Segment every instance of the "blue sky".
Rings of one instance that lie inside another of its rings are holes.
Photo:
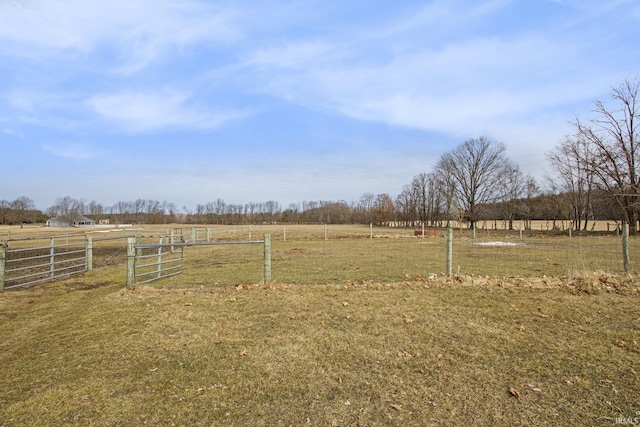
[[[0,0],[0,155],[4,178],[0,190],[0,200],[30,196],[41,210],[51,206],[57,198],[68,196],[109,205],[138,198],[172,202],[190,208],[222,198],[229,204],[276,200],[284,206],[306,200],[358,200],[364,192],[398,194],[418,173],[429,172],[440,155],[473,137],[484,136],[506,144],[508,156],[525,172],[542,179],[546,167],[545,154],[572,131],[568,123],[577,116],[586,119],[595,99],[607,100],[611,87],[640,74],[640,0],[439,0],[425,1],[239,0],[232,2],[203,0]]]

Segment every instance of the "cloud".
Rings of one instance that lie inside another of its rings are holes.
[[[58,143],[45,143],[40,146],[45,151],[56,156],[74,160],[85,160],[99,156],[101,152],[100,150],[87,143],[69,142],[62,142]]]
[[[576,104],[597,96],[619,77],[621,59],[598,44],[600,29],[592,33],[594,20],[601,20],[604,12],[595,5],[572,13],[582,18],[573,21],[570,29],[562,22],[554,21],[553,10],[564,6],[550,4],[534,18],[535,23],[524,22],[518,27],[504,21],[516,7],[523,7],[510,0],[496,0],[479,5],[473,2],[458,0],[454,1],[432,1],[399,19],[377,25],[375,32],[367,28],[349,28],[343,33],[290,41],[254,51],[239,67],[254,81],[254,89],[308,108],[363,120],[466,137],[482,132],[511,134],[511,128],[515,123],[529,127],[536,125],[549,114],[566,114],[565,121],[576,114],[570,109]],[[612,20],[606,27],[614,25]]]
[[[170,52],[181,51],[195,45],[204,44],[226,43],[240,37],[234,22],[235,16],[233,10],[208,3],[189,0],[177,2],[166,0],[138,0],[133,2],[126,0],[98,1],[69,0],[63,1],[33,0],[27,2],[4,2],[0,4],[0,53],[37,60],[48,58],[64,61],[77,55],[103,55],[107,52],[120,62],[113,70],[123,73],[131,73],[139,70]]]
[[[249,111],[230,111],[214,112],[188,105],[189,96],[184,93],[168,91],[164,92],[125,92],[117,94],[106,94],[93,96],[88,100],[88,104],[91,109],[105,120],[115,123],[128,131],[136,133],[167,129],[213,130],[230,121],[243,119],[249,115]]]
[[[23,133],[10,128],[2,128],[0,131],[3,134],[14,137],[23,138],[24,138],[24,134]]]

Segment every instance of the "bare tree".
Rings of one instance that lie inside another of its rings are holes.
[[[513,221],[518,214],[524,211],[524,204],[521,200],[527,195],[527,191],[535,187],[535,180],[529,175],[524,175],[518,166],[507,160],[503,166],[501,175],[502,177],[499,184],[501,204],[504,218],[508,221],[508,229],[513,231]]]
[[[56,199],[56,203],[47,210],[51,216],[56,216],[61,217],[64,221],[71,225],[75,219],[84,211],[84,204],[81,200],[75,199],[69,196],[64,196],[66,197]]]
[[[374,211],[375,213],[373,222],[379,225],[383,225],[392,219],[394,215],[394,206],[393,201],[390,195],[386,193],[381,193],[376,196],[374,204]]]
[[[614,105],[610,107],[606,105],[601,101],[595,101],[594,118],[585,123],[577,119],[573,122],[579,136],[585,140],[593,154],[592,169],[596,184],[616,201],[629,225],[630,234],[637,234],[638,228],[638,204],[640,200],[640,140],[639,129],[640,123],[638,104],[640,93],[640,80],[636,78],[632,80],[625,80],[618,88],[612,88],[611,97]]]
[[[411,185],[411,194],[414,200],[414,206],[416,207],[417,219],[421,225],[427,222],[428,201],[429,181],[429,175],[425,173],[421,173],[413,178]]]
[[[505,156],[505,145],[495,142],[483,137],[475,139],[470,139],[450,152],[443,155],[438,162],[436,167],[439,175],[446,182],[451,183],[454,196],[454,203],[465,212],[466,217],[472,228],[476,221],[481,218],[481,213],[482,206],[497,201],[499,194],[499,183],[507,160]]]
[[[10,202],[6,200],[0,200],[0,224],[13,224],[29,222],[35,222],[36,214],[36,209],[34,201],[30,198],[25,196],[22,196]]]
[[[595,157],[589,145],[582,135],[578,134],[573,136],[568,136],[563,142],[547,155],[547,159],[553,168],[553,176],[548,180],[557,184],[557,190],[567,194],[571,205],[572,218],[575,230],[580,230],[582,226],[587,229],[594,183],[593,165],[595,164]]]
[[[358,220],[359,222],[368,224],[373,221],[374,211],[375,198],[375,194],[370,192],[364,192],[360,198],[356,208]]]
[[[9,224],[11,220],[11,215],[12,211],[10,202],[6,200],[0,200],[0,224]]]
[[[395,198],[394,206],[396,214],[396,219],[404,226],[413,226],[416,218],[416,207],[411,186],[407,185],[404,185],[400,194]]]
[[[86,213],[93,216],[99,216],[104,215],[104,209],[103,205],[95,201],[91,201],[90,203],[86,205]]]
[[[540,194],[540,190],[534,178],[529,175],[528,174],[525,186],[525,192],[524,199],[523,210],[522,214],[524,219],[524,228],[531,231],[531,220],[534,213],[536,203],[534,199]]]

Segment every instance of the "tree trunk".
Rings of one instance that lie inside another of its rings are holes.
[[[626,209],[629,227],[629,234],[632,235],[637,235],[638,233],[638,214],[636,209],[635,206],[631,206]]]

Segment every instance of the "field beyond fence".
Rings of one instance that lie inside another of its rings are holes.
[[[636,237],[629,239],[632,272],[622,275],[621,236],[601,232],[587,235],[489,230],[454,229],[453,278],[445,277],[446,245],[445,229],[430,237],[414,236],[414,230],[351,226],[252,226],[172,229],[151,227],[92,235],[93,270],[0,294],[0,426],[69,426],[155,425],[172,426],[292,426],[599,425],[633,425],[640,416],[640,293]],[[128,237],[138,235],[143,248],[167,235],[195,241],[230,242],[261,239],[265,234],[271,235],[272,281],[263,284],[264,250],[260,244],[184,246],[184,253],[171,252],[184,261],[182,274],[125,289]],[[29,238],[51,232],[66,245],[68,230],[30,229],[31,236],[13,230],[9,248],[29,244]]]
[[[7,241],[4,280],[8,283],[19,283],[15,277],[34,271],[45,276],[37,276],[38,282],[65,275],[67,268],[61,261],[60,249],[48,248],[49,242],[64,247],[73,242],[85,242],[90,235],[91,253],[75,257],[87,268],[79,268],[75,272],[112,265],[127,266],[127,237],[136,237],[148,243],[179,238],[186,242],[224,242],[258,240],[269,234],[271,241],[271,279],[286,283],[336,283],[366,281],[391,282],[408,279],[441,277],[447,273],[447,229],[427,228],[423,237],[421,229],[362,226],[286,225],[230,227],[134,227],[105,230],[68,230],[38,228],[6,230],[12,236]],[[597,271],[620,273],[625,271],[622,238],[618,231],[577,232],[522,230],[503,230],[498,227],[476,229],[454,228],[451,263],[452,273],[457,276],[489,276],[516,277],[567,276]],[[261,247],[221,246],[186,247],[184,255],[184,273],[196,281],[209,281],[220,284],[257,283],[264,279],[264,256]],[[640,241],[635,235],[628,239],[629,272],[640,271]],[[28,253],[42,264],[30,270],[14,260],[30,247],[40,247]],[[54,264],[62,269],[62,273],[54,272]]]

